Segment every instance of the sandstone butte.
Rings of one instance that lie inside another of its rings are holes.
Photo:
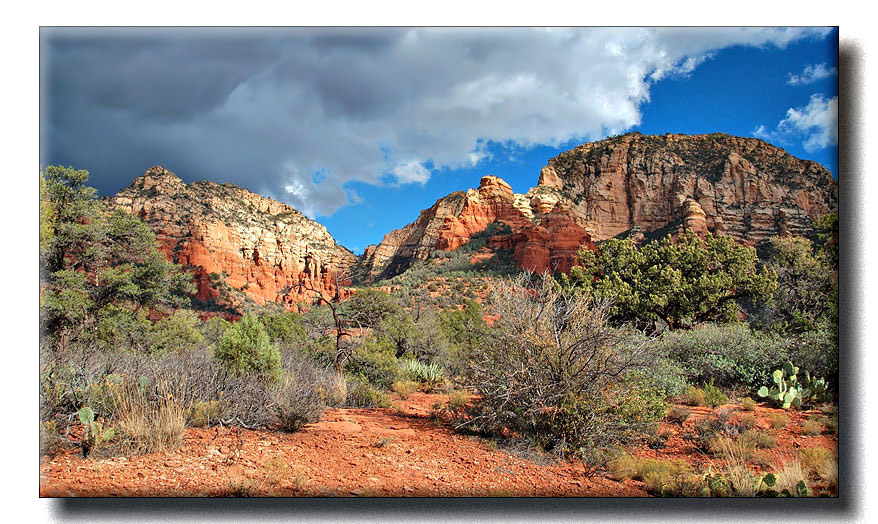
[[[133,184],[110,199],[113,205],[126,209],[143,219],[156,233],[159,248],[171,261],[191,268],[197,285],[197,298],[206,303],[218,300],[219,287],[211,283],[210,274],[225,275],[225,282],[230,288],[241,291],[258,304],[277,302],[292,310],[302,303],[312,303],[321,291],[331,294],[335,292],[335,275],[347,273],[359,260],[355,255],[335,242],[325,228],[289,206],[229,184],[220,184],[204,181],[187,184],[171,172],[161,167],[153,167],[134,180]]]
[[[416,260],[426,258],[436,249],[455,249],[495,219],[510,225],[514,234],[498,241],[502,247],[513,249],[515,259],[522,268],[540,272],[546,269],[567,272],[574,263],[577,246],[620,236],[638,241],[688,228],[702,234],[707,231],[731,236],[744,245],[759,245],[775,235],[811,235],[815,219],[837,210],[838,187],[830,172],[815,162],[799,159],[759,139],[736,137],[724,134],[651,136],[634,132],[578,146],[551,159],[541,171],[538,185],[524,194],[515,194],[506,182],[492,176],[483,177],[479,189],[453,193],[422,212],[416,221],[386,235],[380,245],[367,247],[363,257],[364,273],[375,280],[401,273]]]
[[[648,136],[634,132],[578,146],[551,159],[540,173],[538,185],[524,194],[514,193],[510,185],[497,176],[483,176],[478,188],[451,193],[420,213],[415,221],[386,235],[380,244],[368,246],[359,258],[333,240],[326,229],[289,206],[228,184],[197,182],[188,185],[162,167],[153,167],[110,200],[144,219],[156,232],[161,250],[173,261],[194,268],[199,300],[215,300],[218,292],[209,279],[210,273],[227,274],[226,283],[258,303],[277,302],[289,308],[315,300],[318,291],[334,293],[336,274],[353,274],[367,282],[393,277],[438,250],[455,250],[495,221],[508,225],[512,232],[492,238],[493,247],[509,249],[521,268],[541,273],[545,270],[567,272],[575,264],[578,247],[620,235],[640,240],[688,229],[729,235],[745,245],[758,245],[775,235],[811,235],[814,220],[837,209],[837,184],[827,169],[814,162],[798,159],[762,140],[721,134]]]

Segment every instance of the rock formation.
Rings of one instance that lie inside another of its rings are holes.
[[[743,244],[758,245],[774,235],[812,235],[814,219],[837,209],[837,185],[830,172],[815,162],[798,159],[760,139],[736,137],[723,134],[650,136],[632,133],[581,145],[554,158],[541,170],[538,185],[524,194],[514,194],[510,186],[495,176],[484,177],[478,190],[455,193],[439,200],[413,223],[386,236],[380,245],[367,248],[364,265],[370,278],[386,278],[402,272],[415,260],[427,258],[435,249],[456,249],[496,219],[509,225],[514,231],[510,238],[496,239],[495,246],[513,249],[520,267],[532,270],[568,271],[574,262],[577,246],[621,235],[640,241],[689,228],[701,235],[708,231],[731,236]]]
[[[197,285],[199,299],[206,302],[216,299],[219,292],[215,283],[216,277],[225,275],[225,283],[230,287],[241,291],[258,304],[277,302],[291,309],[301,302],[312,302],[319,291],[334,292],[336,274],[349,272],[359,260],[354,254],[338,245],[323,226],[309,219],[291,207],[232,185],[202,181],[187,185],[173,173],[161,167],[153,167],[109,200],[112,205],[126,209],[140,217],[156,232],[159,248],[171,261],[192,268]]]
[[[837,185],[829,171],[815,162],[797,159],[783,150],[758,139],[737,137],[723,134],[650,136],[632,133],[579,146],[552,159],[542,170],[537,188],[531,191],[533,195],[550,194],[571,203],[575,220],[591,233],[595,240],[602,240],[627,232],[636,226],[645,233],[661,230],[677,220],[685,220],[695,226],[731,236],[743,244],[756,245],[777,234],[809,235],[814,220],[837,208]]]

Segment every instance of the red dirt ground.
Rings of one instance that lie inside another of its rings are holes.
[[[570,461],[542,465],[501,450],[484,440],[454,433],[447,427],[435,425],[429,415],[434,402],[448,399],[443,395],[416,393],[404,401],[397,399],[391,409],[328,409],[320,421],[294,433],[223,428],[188,428],[182,445],[175,451],[128,457],[82,457],[77,449],[67,449],[52,457],[42,456],[40,468],[40,497],[89,496],[543,496],[647,496],[641,482],[596,476],[587,479],[582,462]],[[712,458],[694,452],[691,444],[680,436],[696,419],[709,413],[709,408],[693,408],[693,414],[683,427],[665,422],[661,428],[671,434],[664,449],[653,450],[643,446],[631,451],[636,455],[668,459],[681,458],[699,465],[711,464]],[[783,430],[770,430],[779,440],[774,452],[781,460],[795,456],[797,448],[818,446],[836,449],[836,436],[801,436],[797,429],[809,413],[787,412],[791,424]],[[757,427],[768,427],[767,416],[776,409],[757,407]]]

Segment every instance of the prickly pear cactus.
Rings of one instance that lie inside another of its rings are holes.
[[[826,380],[819,378],[813,377],[806,371],[802,382],[798,377],[799,368],[788,361],[783,365],[781,369],[775,370],[772,374],[773,385],[769,388],[764,386],[758,390],[757,395],[763,398],[769,398],[784,409],[792,407],[800,408],[803,402],[823,402],[829,399]]]

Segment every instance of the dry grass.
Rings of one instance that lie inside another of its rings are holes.
[[[124,453],[137,454],[154,452],[178,447],[182,441],[188,410],[183,400],[185,385],[180,382],[173,385],[161,379],[154,387],[142,387],[136,384],[127,383],[115,393],[116,408],[114,425],[119,436],[119,444]]]
[[[774,489],[780,492],[786,491],[791,496],[797,496],[797,485],[804,480],[807,486],[808,473],[799,461],[793,461],[782,467],[775,466],[775,474],[777,478]]]
[[[761,431],[750,429],[742,434],[739,438],[739,440],[751,443],[758,449],[771,449],[777,447],[777,439],[769,433],[765,431]]]
[[[745,397],[740,402],[742,409],[746,411],[754,411],[757,405],[756,401],[749,397]]]
[[[392,384],[392,390],[399,395],[401,400],[405,400],[413,393],[418,390],[418,383],[410,380],[405,380],[403,381],[397,381]]]
[[[731,463],[746,464],[753,455],[756,447],[755,443],[747,439],[736,440],[724,436],[720,436],[711,440],[709,446],[711,453]]]
[[[811,448],[802,448],[799,452],[799,459],[804,469],[809,473],[817,473],[818,469],[828,461],[834,459],[834,453],[828,449],[820,447],[813,447]]]
[[[828,483],[831,489],[837,489],[838,483],[838,462],[836,457],[833,456],[828,458],[821,463],[817,465],[816,473],[820,479]]]
[[[823,430],[823,426],[818,421],[814,420],[808,420],[802,423],[802,434],[808,436],[813,436],[820,435]]]
[[[783,428],[787,426],[789,422],[789,418],[785,415],[780,413],[774,413],[769,416],[769,423],[773,429],[779,429]]]

